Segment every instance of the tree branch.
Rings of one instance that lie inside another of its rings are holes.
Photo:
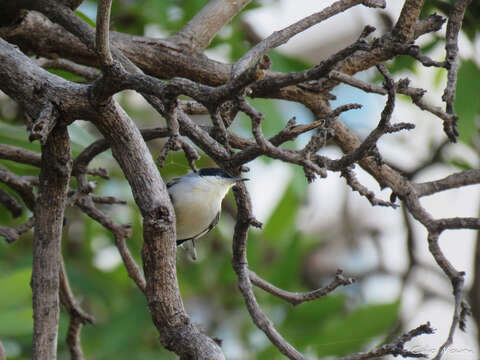
[[[61,257],[60,252],[61,233],[63,222],[67,193],[71,170],[71,160],[70,147],[67,128],[56,126],[42,147],[42,165],[40,175],[40,183],[38,193],[38,200],[35,207],[35,224],[32,278],[31,283],[33,294],[34,327],[33,346],[33,359],[37,360],[44,359],[56,359],[59,312],[59,278]]]
[[[351,278],[344,278],[342,270],[338,270],[334,279],[326,286],[313,291],[303,293],[286,291],[275,286],[261,278],[257,274],[251,270],[248,270],[248,275],[250,279],[251,283],[271,294],[280,298],[288,302],[294,306],[300,305],[302,302],[315,300],[330,293],[338,287],[350,285],[355,281]]]
[[[458,35],[460,31],[463,19],[467,6],[470,4],[471,0],[457,0],[454,4],[448,18],[446,34],[446,42],[445,46],[446,52],[446,56],[445,61],[447,64],[448,73],[447,78],[447,84],[442,99],[446,104],[446,110],[448,114],[454,115],[454,104],[456,89],[458,66]],[[456,128],[457,117],[456,116],[450,121],[444,121],[444,129],[451,142],[456,142],[456,138],[459,134]]]
[[[70,351],[71,359],[74,360],[83,360],[84,357],[81,345],[80,336],[81,330],[84,324],[89,323],[94,323],[95,319],[91,315],[87,313],[77,304],[70,286],[63,259],[61,256],[59,277],[60,285],[60,301],[70,315],[70,321],[66,341]]]
[[[31,229],[34,225],[35,221],[34,217],[32,217],[24,223],[14,228],[11,228],[0,226],[0,236],[3,236],[8,243],[11,243],[17,240],[24,233]]]
[[[287,27],[274,33],[254,46],[233,65],[232,72],[232,77],[235,77],[249,67],[263,55],[270,50],[279,46],[285,43],[296,35],[317,24],[352,7],[362,3],[367,6],[376,7],[385,7],[385,1],[371,1],[369,2],[361,0],[339,0],[323,10],[319,12],[306,17]]]
[[[169,38],[169,41],[179,45],[189,53],[196,52],[200,52],[207,48],[217,33],[222,29],[224,25],[228,24],[234,16],[238,14],[251,0],[212,0],[199,12],[175,35]]]
[[[98,4],[97,12],[96,25],[96,48],[100,63],[103,68],[110,67],[113,63],[113,59],[110,50],[109,31],[110,17],[110,13],[112,0],[100,0]]]

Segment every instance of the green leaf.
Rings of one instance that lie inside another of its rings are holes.
[[[339,312],[345,309],[346,297],[341,295],[330,295],[314,301],[306,302],[296,307],[289,310],[286,318],[282,325],[283,331],[286,337],[292,340],[295,346],[303,350],[307,347],[318,343],[319,339],[317,335],[328,321],[337,316]]]
[[[283,238],[295,231],[295,225],[297,212],[300,204],[300,200],[291,183],[287,187],[283,196],[265,225],[263,236],[271,242],[278,243],[279,239]]]
[[[359,350],[365,345],[370,342],[376,337],[381,335],[395,324],[399,308],[399,302],[392,303],[369,305],[356,310],[344,316],[338,316],[327,321],[320,331],[317,332],[315,348],[319,356],[332,355],[344,355]]]
[[[29,285],[31,274],[31,268],[22,268],[7,274],[0,277],[0,309],[2,309],[2,320],[0,323],[3,322],[3,316],[7,308],[18,306],[20,304],[28,304],[31,297],[31,289]]]
[[[454,106],[455,111],[459,118],[457,125],[459,133],[460,133],[459,140],[467,144],[471,144],[474,137],[478,135],[478,126],[477,122],[480,112],[480,80],[480,70],[473,60],[468,60],[461,63],[458,73],[456,95]]]
[[[30,306],[23,308],[5,311],[2,311],[2,317],[0,323],[0,337],[10,337],[14,336],[27,335],[32,333],[33,327],[33,311]],[[15,294],[9,294],[12,296]]]
[[[75,14],[83,20],[90,26],[95,28],[96,27],[96,23],[81,11],[79,10],[75,10]]]
[[[49,69],[48,71],[51,73],[63,78],[66,80],[74,82],[83,82],[86,80],[83,77],[65,70],[59,69]]]
[[[272,62],[272,70],[276,71],[287,72],[296,72],[300,71],[305,70],[312,67],[312,64],[300,58],[295,57],[291,56],[285,55],[275,50],[271,50],[268,54]]]

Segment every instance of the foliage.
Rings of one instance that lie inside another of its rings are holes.
[[[85,309],[97,318],[96,326],[85,326],[82,338],[85,354],[88,359],[173,359],[172,355],[160,346],[143,296],[129,279],[114,247],[111,234],[89,218],[73,210],[67,214],[63,242],[63,250],[73,289]],[[236,277],[231,266],[231,239],[234,211],[224,211],[219,226],[199,243],[200,260],[192,264],[180,251],[178,262],[180,288],[189,312],[203,324],[208,326],[208,332],[225,340],[226,348],[230,343],[253,351],[247,355],[257,359],[278,359],[278,352],[270,345],[255,341],[256,329],[247,314],[240,295],[236,289]],[[341,293],[294,308],[270,295],[258,292],[258,296],[267,313],[276,314],[280,330],[302,351],[308,351],[318,356],[341,355],[360,350],[373,343],[381,343],[396,322],[400,303],[374,304],[362,303],[351,309],[348,294]],[[295,290],[309,290],[305,283],[299,288],[302,263],[307,253],[325,240],[308,236],[296,228],[297,216],[308,190],[302,173],[294,172],[290,182],[278,197],[277,204],[265,224],[263,232],[251,231],[248,256],[250,267],[279,287]],[[0,337],[12,359],[30,359],[32,328],[31,297],[29,283],[31,263],[31,235],[25,235],[12,246],[0,241],[0,313]],[[143,0],[139,1],[114,1],[112,12],[112,28],[142,36],[147,25],[160,24],[167,35],[174,33],[205,5],[208,1],[186,0]],[[129,199],[127,206],[103,207],[116,218],[133,224],[133,236],[127,244],[139,264],[141,248],[141,220],[125,181],[108,151],[94,165],[108,168],[112,178],[108,183],[98,182],[98,193]],[[474,61],[466,60],[460,67],[455,107],[461,119],[459,126],[462,141],[470,145],[478,128],[479,105],[472,106],[469,94],[479,94],[480,70]],[[15,117],[0,115],[0,143],[13,145],[39,152],[39,144],[27,142],[28,135],[18,113]],[[230,60],[237,60],[245,51],[246,38],[239,21],[235,19],[230,26],[230,31],[215,38],[210,48],[228,45]],[[251,100],[267,118],[278,120],[266,122],[263,131],[268,135],[275,133],[287,122],[277,104],[271,101]],[[69,128],[74,156],[96,138],[88,126],[74,125]],[[299,71],[309,66],[303,60],[286,56],[274,50],[270,54],[275,71]],[[170,154],[161,172],[164,179],[183,174],[188,167],[182,153]],[[38,175],[38,168],[0,160],[2,165],[21,175]],[[67,359],[69,355],[64,342],[67,329],[66,315],[62,314],[59,347],[59,359]],[[28,214],[16,219],[0,207],[0,224],[13,226],[26,221]],[[413,69],[414,59],[400,56],[391,66],[391,71]],[[470,20],[467,33],[472,39],[478,23]],[[447,2],[431,0],[429,6],[443,9]],[[73,81],[83,80],[63,71],[56,74]],[[227,210],[234,207],[233,198],[228,196],[225,206]],[[202,166],[212,165],[204,155],[197,165]],[[159,152],[159,144],[151,143],[151,150],[154,156]],[[427,52],[437,44],[435,39],[422,50]],[[81,9],[77,13],[84,21],[89,15]],[[253,2],[245,11],[260,6],[259,2]],[[247,122],[240,119],[239,126],[248,127]],[[124,102],[127,112],[136,112]],[[473,15],[478,10],[474,2]]]

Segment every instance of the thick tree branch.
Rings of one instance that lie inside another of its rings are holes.
[[[404,4],[400,15],[397,21],[393,30],[393,35],[396,41],[403,43],[407,43],[411,42],[414,38],[416,25],[419,19],[418,19],[424,3],[424,0],[406,0]]]
[[[113,60],[112,55],[110,51],[109,28],[110,22],[110,12],[112,0],[100,0],[98,6],[97,10],[96,29],[96,48],[100,63],[103,68],[109,67],[113,64]]]
[[[179,45],[188,52],[200,52],[207,48],[217,33],[222,29],[224,25],[228,24],[234,16],[238,14],[252,0],[212,0],[198,13],[175,35],[168,40]]]
[[[61,258],[60,250],[61,232],[63,224],[64,213],[71,170],[71,159],[69,139],[66,127],[55,127],[42,147],[42,162],[38,198],[35,208],[35,226],[33,264],[31,285],[33,292],[34,325],[33,348],[33,359],[56,359],[59,312],[59,278]]]

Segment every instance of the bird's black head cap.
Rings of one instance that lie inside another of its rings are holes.
[[[228,179],[233,179],[233,176],[229,174],[229,173],[222,169],[216,168],[205,168],[198,170],[198,175],[203,176],[219,176]]]
[[[223,169],[219,168],[201,168],[203,169],[199,169],[198,174],[201,176],[217,176],[229,179],[233,179],[234,177],[229,174],[228,172]]]

